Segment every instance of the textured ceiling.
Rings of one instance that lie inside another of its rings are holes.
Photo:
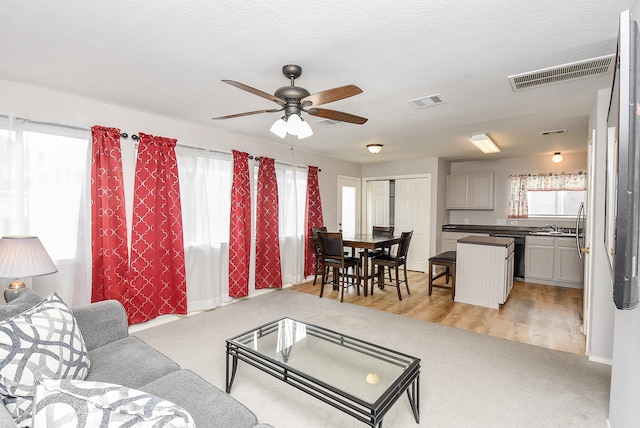
[[[269,1],[96,1],[49,0],[4,2],[0,16],[0,79],[53,88],[115,104],[180,118],[281,144],[294,145],[322,154],[360,163],[431,156],[459,159],[487,158],[467,141],[475,133],[488,133],[503,151],[491,158],[585,150],[588,117],[597,89],[611,87],[611,74],[513,92],[507,76],[614,53],[619,13],[631,7],[633,0],[531,1],[494,0],[457,2],[440,0],[370,1],[317,0],[313,2]],[[280,115],[272,113],[212,122],[211,117],[277,107],[271,102],[220,82],[222,78],[235,80],[269,93],[289,84],[280,67],[291,63],[303,66],[302,77],[295,82],[313,93],[348,84],[356,84],[365,91],[360,95],[322,106],[370,118],[366,125],[341,124],[330,126],[315,122],[320,119],[305,115],[315,133],[302,141],[292,137],[282,140],[270,133],[268,128]],[[417,110],[408,100],[439,93],[446,103]],[[364,149],[368,143],[384,143],[383,153],[373,156]],[[567,134],[542,137],[540,131],[568,128]]]

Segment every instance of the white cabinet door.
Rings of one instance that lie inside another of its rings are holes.
[[[553,238],[544,238],[528,237],[526,242],[525,257],[525,279],[532,279],[553,280],[554,276],[554,242]]]
[[[584,269],[583,260],[578,257],[575,240],[570,238],[556,238],[556,243],[557,241],[555,259],[556,263],[554,267],[554,279],[558,281],[562,281],[578,283],[582,283],[584,276]]]
[[[468,208],[473,209],[494,209],[494,174],[470,174],[468,181]]]
[[[446,209],[452,209],[490,210],[494,208],[494,199],[495,175],[492,173],[474,173],[472,174],[466,174],[448,175],[447,180]]]
[[[529,236],[526,241],[525,262],[525,280],[538,280],[551,285],[568,286],[572,287],[582,285],[583,281],[584,271],[583,260],[579,258],[575,246],[575,238],[533,237]]]
[[[446,207],[448,209],[467,209],[468,179],[468,175],[447,175],[447,184]]]

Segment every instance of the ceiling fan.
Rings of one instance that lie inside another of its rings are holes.
[[[270,131],[284,139],[287,133],[297,135],[299,139],[308,137],[313,134],[311,128],[301,117],[302,112],[315,116],[332,120],[357,124],[364,124],[369,119],[348,113],[322,108],[317,108],[316,106],[329,103],[343,99],[362,93],[362,89],[354,85],[348,85],[327,90],[312,94],[304,88],[295,86],[295,80],[302,74],[302,67],[295,65],[285,65],[282,69],[284,76],[290,80],[290,86],[285,86],[277,89],[273,95],[233,80],[221,80],[223,82],[274,102],[280,106],[279,108],[252,111],[212,118],[214,120],[227,119],[263,113],[271,113],[284,111],[284,116],[276,121]]]

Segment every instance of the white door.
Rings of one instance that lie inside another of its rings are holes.
[[[412,240],[410,245],[407,263],[407,269],[417,271],[426,272],[428,268],[430,233],[430,177],[411,179],[395,179],[395,233],[413,230]]]
[[[390,226],[390,180],[381,180],[379,181],[368,181],[366,186],[367,188],[367,209],[366,224],[365,229],[361,232],[371,234],[373,226]]]
[[[359,223],[361,208],[360,210],[361,198],[361,182],[359,178],[343,176],[337,176],[338,189],[337,216],[338,229],[344,233],[350,235],[357,233],[361,227]]]

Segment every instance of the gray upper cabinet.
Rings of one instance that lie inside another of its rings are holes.
[[[472,173],[470,174],[447,175],[447,189],[446,208],[457,210],[494,210],[494,198],[495,177],[494,173]]]

